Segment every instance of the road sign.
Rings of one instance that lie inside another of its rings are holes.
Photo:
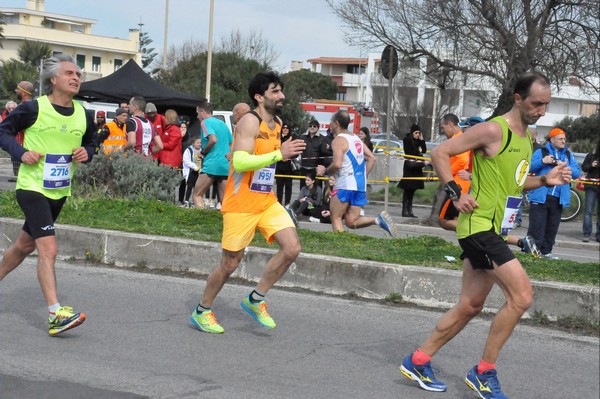
[[[393,78],[396,74],[398,70],[398,58],[396,49],[391,45],[387,45],[384,49],[382,53],[381,64],[381,70],[384,77],[389,80]]]

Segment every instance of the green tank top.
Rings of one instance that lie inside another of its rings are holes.
[[[74,111],[71,116],[64,116],[55,111],[47,96],[42,96],[37,99],[39,110],[37,119],[31,127],[25,130],[23,147],[31,151],[36,151],[45,155],[37,164],[31,165],[22,163],[19,170],[16,188],[26,190],[38,192],[51,199],[58,199],[71,195],[71,181],[75,168],[75,164],[72,159],[72,153],[74,149],[81,146],[83,136],[87,127],[86,117],[84,108],[78,103],[73,101]]]
[[[473,150],[471,194],[480,206],[469,213],[461,213],[458,218],[457,231],[457,237],[461,239],[480,232],[494,230],[497,234],[501,234],[501,228],[507,206],[507,202],[518,203],[519,201],[512,197],[521,197],[522,190],[529,171],[532,152],[532,142],[528,129],[524,138],[511,131],[504,117],[498,116],[489,121],[498,123],[502,129],[502,142],[498,154],[493,157],[487,157]]]

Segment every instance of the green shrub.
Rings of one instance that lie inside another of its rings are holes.
[[[175,202],[175,191],[182,179],[180,172],[168,166],[158,165],[156,161],[145,157],[136,152],[131,151],[126,153],[117,152],[107,155],[98,153],[89,164],[78,164],[75,172],[73,190],[75,196],[86,197],[124,198],[130,200],[147,199],[154,199],[171,202]]]

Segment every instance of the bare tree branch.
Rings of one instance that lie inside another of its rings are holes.
[[[512,104],[512,89],[516,77],[527,71],[536,70],[544,73],[558,86],[575,77],[584,88],[594,93],[600,92],[598,52],[600,37],[600,9],[598,0],[348,0],[325,0],[342,22],[349,44],[367,46],[394,45],[402,57],[413,60],[421,58],[428,59],[426,74],[430,75],[430,80],[442,88],[439,78],[442,71],[451,78],[455,72],[490,78],[501,94],[495,108],[494,115],[505,112]]]

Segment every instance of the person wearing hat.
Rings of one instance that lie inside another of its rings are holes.
[[[403,189],[402,217],[416,217],[412,210],[413,199],[416,190],[424,189],[424,182],[421,178],[423,177],[423,169],[425,164],[421,159],[409,157],[405,159],[403,167],[403,179],[398,183],[398,187]],[[410,132],[404,137],[403,141],[404,153],[409,156],[422,157],[427,151],[426,145],[419,125],[413,124],[410,129]]]
[[[115,119],[104,126],[99,134],[99,140],[102,144],[104,153],[107,154],[116,151],[122,150],[127,142],[127,137],[125,123],[129,115],[127,110],[123,108],[117,108],[115,115]]]
[[[165,135],[167,127],[167,123],[164,116],[162,114],[158,114],[156,106],[151,102],[147,102],[145,109],[145,113],[146,117],[150,122],[153,126],[156,133],[164,143],[166,138]],[[158,160],[160,156],[158,152],[153,153],[153,158]]]
[[[560,258],[552,254],[552,250],[561,220],[562,210],[570,205],[570,184],[563,185],[547,187],[543,186],[529,192],[528,196],[530,204],[528,235],[532,236],[541,252],[544,258],[556,260]],[[548,140],[545,146],[535,151],[532,156],[530,171],[537,176],[545,175],[557,165],[565,164],[572,169],[572,178],[577,179],[581,174],[581,170],[576,160],[567,148],[566,143],[566,134],[561,128],[553,128],[549,134]]]
[[[153,155],[162,150],[163,144],[161,137],[156,132],[150,120],[146,119],[144,112],[146,108],[146,102],[144,98],[140,96],[133,96],[129,103],[129,110],[130,116],[126,122],[127,142],[123,150],[132,149],[143,154],[144,156]]]
[[[101,110],[98,110],[96,114],[96,131],[99,135],[106,123],[106,115],[105,111]]]
[[[306,176],[309,171],[315,170],[317,166],[324,163],[322,151],[323,147],[324,136],[319,134],[320,123],[316,119],[312,119],[309,124],[308,131],[300,137],[305,142],[306,146],[305,150],[301,155],[301,163],[299,173],[300,176]],[[304,178],[301,177],[299,185],[300,189],[306,184]],[[319,179],[317,184],[321,184]]]

